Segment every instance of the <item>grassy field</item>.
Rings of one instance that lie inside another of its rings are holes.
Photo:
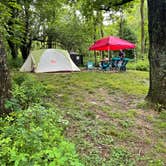
[[[128,71],[124,73],[113,73],[88,71],[84,71],[79,73],[54,73],[36,74],[37,79],[41,82],[46,85],[48,93],[47,98],[45,98],[45,102],[50,104],[59,108],[61,116],[67,120],[68,124],[65,130],[64,134],[66,138],[75,144],[81,160],[86,166],[99,166],[138,165],[142,166],[146,165],[153,166],[161,166],[166,164],[166,113],[164,112],[159,113],[149,108],[144,100],[148,90],[148,72]]]

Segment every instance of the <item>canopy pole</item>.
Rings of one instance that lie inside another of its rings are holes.
[[[108,58],[110,62],[110,50],[108,48]]]
[[[135,71],[136,69],[136,60],[137,62],[136,52],[134,48],[133,51],[134,49],[134,53],[135,65]]]
[[[96,52],[95,50],[94,53],[95,66],[97,65]]]
[[[90,50],[88,56],[88,62],[90,59]]]

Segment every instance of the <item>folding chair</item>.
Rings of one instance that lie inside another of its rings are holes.
[[[87,64],[87,69],[90,70],[94,69],[94,63],[92,61],[88,61]]]

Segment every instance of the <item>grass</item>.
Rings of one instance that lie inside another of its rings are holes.
[[[145,106],[144,99],[148,90],[148,72],[132,71],[128,71],[124,73],[117,73],[97,72],[89,71],[91,72],[69,73],[51,73],[35,74],[36,78],[46,86],[48,94],[45,100],[45,104],[48,103],[59,107],[61,116],[68,121],[68,125],[66,128],[64,135],[75,144],[78,152],[83,163],[88,166],[98,166],[125,165],[123,166],[132,165],[156,165],[154,164],[163,165],[166,163],[165,154],[166,156],[165,147],[166,146],[165,139],[166,134],[165,131],[165,122],[166,120],[165,113],[158,113]]]

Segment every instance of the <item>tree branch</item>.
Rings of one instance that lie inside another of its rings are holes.
[[[135,0],[119,0],[121,1],[116,2],[118,1],[109,2],[108,4],[104,4],[100,6],[100,10],[102,10],[109,11],[110,9],[110,8],[114,6],[115,7],[123,5],[129,2],[133,1]]]
[[[130,2],[135,0],[121,0],[121,1],[114,4],[114,6],[119,6],[129,2]]]

